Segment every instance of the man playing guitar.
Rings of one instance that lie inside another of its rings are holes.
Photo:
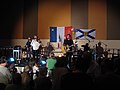
[[[66,52],[66,57],[68,60],[69,69],[71,66],[71,56],[73,55],[72,48],[74,44],[72,38],[70,34],[67,34],[66,39],[64,41],[63,45]]]
[[[64,47],[65,51],[67,50],[68,51],[72,51],[73,42],[72,38],[70,34],[67,34],[66,39],[64,41],[63,45],[65,48]]]

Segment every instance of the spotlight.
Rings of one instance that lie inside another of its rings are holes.
[[[63,55],[64,54],[59,54],[58,57],[62,57]]]
[[[10,58],[11,62],[15,61],[14,58]]]
[[[15,59],[11,57],[10,59],[9,57],[9,62],[11,63],[15,61]]]
[[[46,61],[42,60],[44,61],[41,61],[41,64],[44,64],[42,65],[46,64]]]
[[[46,65],[46,61],[47,57],[45,55],[41,55],[40,62],[39,62],[41,67],[45,67]]]
[[[60,57],[62,57],[61,53],[59,56]]]
[[[46,60],[40,60],[40,65],[41,67],[45,67],[46,65]]]

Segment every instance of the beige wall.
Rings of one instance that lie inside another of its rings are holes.
[[[49,27],[52,26],[70,26],[71,24],[71,4],[70,0],[63,0],[65,1],[59,0],[39,0],[38,11],[38,36],[43,39],[48,39],[49,37]]]
[[[71,17],[71,0],[65,0],[64,2],[60,0],[50,0],[52,1],[46,0],[41,0],[43,1],[39,1],[38,10],[38,36],[43,39],[48,39],[49,37],[49,27],[52,26],[67,26],[71,25],[71,19],[75,16]],[[96,30],[96,39],[101,39],[106,40],[107,38],[107,7],[106,0],[88,0],[88,28],[95,28]],[[77,13],[79,11],[78,9]],[[75,26],[74,28],[76,28]]]
[[[72,14],[74,13],[70,11],[74,10],[71,8],[73,7],[72,4],[71,0],[38,0],[38,23],[37,30],[29,31],[27,30],[25,31],[29,33],[27,35],[23,33],[25,33],[24,24],[25,24],[24,19],[26,19],[22,17],[25,17],[21,15],[21,17],[17,21],[14,30],[13,38],[22,38],[24,37],[31,36],[33,35],[29,32],[36,32],[38,36],[42,39],[49,39],[49,27],[52,26],[70,26],[71,24],[72,23],[75,29],[76,28],[78,27],[74,26],[82,22],[79,20],[77,20],[75,21],[74,19],[79,17],[82,20],[83,19],[82,23],[84,26],[87,25],[88,25],[88,28],[95,28],[96,30],[96,39],[101,39],[106,40],[107,38],[107,4],[106,0],[88,0],[88,6],[86,6],[84,11],[89,12],[84,14],[86,14],[86,19],[85,19],[81,18],[82,17],[81,15],[82,13],[79,15],[76,13],[81,12],[78,10],[82,10],[82,9],[78,7],[76,12],[74,12],[75,15]],[[78,2],[78,5],[84,2],[76,1],[73,0],[73,2]],[[33,26],[29,25],[31,26],[28,25],[27,27],[31,28]],[[79,16],[77,17],[75,16],[76,14]],[[74,22],[71,21],[73,20]],[[87,5],[86,3],[85,5]],[[88,11],[87,10],[88,8]],[[87,29],[87,26],[86,27]]]
[[[87,0],[89,1],[88,4],[88,28],[95,28],[96,30],[96,39],[105,39],[106,41],[107,37],[107,7],[106,0]]]

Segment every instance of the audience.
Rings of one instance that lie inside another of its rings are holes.
[[[14,74],[12,80],[13,78],[13,83],[12,84],[8,84],[5,89],[6,90],[25,90],[27,89],[23,86],[22,85],[21,81],[22,83],[22,79],[21,74],[17,73],[16,73]]]
[[[74,69],[73,71],[66,74],[62,76],[61,81],[61,90],[91,90],[93,85],[93,81],[91,77],[85,73],[81,72],[78,65],[76,65],[75,64]]]
[[[94,87],[95,90],[97,89],[98,90],[120,90],[120,76],[114,72],[114,65],[113,60],[107,60],[103,62],[101,66],[101,70],[102,74],[98,77],[95,78]]]
[[[35,62],[35,60],[32,61],[26,64],[25,64],[23,72],[17,73],[17,69],[15,67],[15,63],[11,63],[11,64],[9,67],[7,58],[4,56],[0,58],[0,90],[89,90],[87,89],[96,90],[109,90],[107,89],[116,90],[120,90],[120,57],[113,58],[109,58],[108,56],[108,52],[103,51],[102,47],[101,49],[101,53],[98,53],[97,51],[98,57],[103,57],[98,59],[100,60],[94,60],[92,57],[92,52],[89,47],[89,50],[87,49],[82,50],[78,51],[78,55],[76,56],[73,55],[71,65],[72,65],[72,69],[69,69],[67,66],[68,62],[66,58],[66,56],[57,57],[53,52],[48,52],[50,53],[49,55],[51,56],[44,58],[41,54],[41,58],[40,59],[45,61],[45,66],[39,65],[42,63],[38,62]],[[100,47],[100,45],[102,44],[98,43]],[[98,48],[97,46],[97,50],[99,50]]]
[[[61,77],[67,73],[69,72],[67,68],[67,58],[63,56],[61,57],[57,57],[57,61],[55,65],[55,68],[53,72],[52,80],[53,86],[52,90],[61,90],[61,85],[60,87],[61,83]]]
[[[24,72],[21,74],[22,78],[22,85],[30,90],[32,90],[34,86],[33,81],[32,68],[28,65],[26,65],[24,69]]]
[[[47,71],[47,69],[45,68],[40,68],[39,73],[39,75],[34,81],[35,86],[34,84],[34,90],[50,90],[52,87],[52,83],[49,77],[46,77]]]

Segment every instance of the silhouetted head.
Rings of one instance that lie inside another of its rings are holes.
[[[98,46],[101,46],[101,42],[98,42]]]

